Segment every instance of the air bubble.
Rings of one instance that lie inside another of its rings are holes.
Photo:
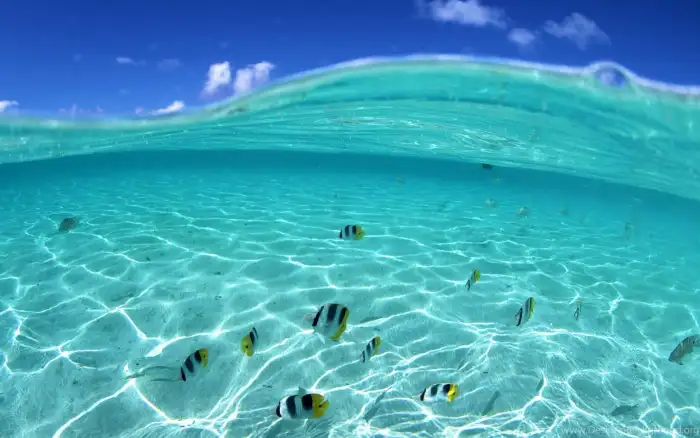
[[[625,74],[620,70],[614,67],[605,67],[597,70],[594,74],[594,76],[599,83],[604,86],[616,88],[619,88],[627,86],[629,82],[629,80]]]

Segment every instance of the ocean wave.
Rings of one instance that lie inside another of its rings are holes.
[[[20,115],[0,119],[0,164],[107,152],[177,150],[272,150],[417,156],[553,171],[654,189],[695,199],[700,198],[700,94],[697,87],[679,87],[643,79],[617,64],[603,61],[583,68],[547,66],[523,62],[445,55],[416,55],[400,58],[366,58],[293,75],[244,95],[174,115],[138,118],[66,119]]]
[[[178,113],[162,115],[142,114],[81,114],[77,115],[48,113],[44,111],[26,110],[0,113],[0,124],[8,123],[35,124],[53,128],[77,124],[89,123],[94,127],[107,127],[111,124],[115,124],[122,128],[131,126],[138,127],[193,121],[198,120],[202,115],[217,114],[239,106],[239,102],[248,102],[261,93],[271,93],[281,87],[286,89],[297,86],[314,86],[309,81],[322,81],[347,72],[369,72],[375,68],[387,67],[392,68],[399,67],[410,68],[418,64],[428,64],[437,69],[452,65],[482,68],[485,74],[491,71],[521,73],[530,73],[538,80],[544,80],[543,75],[565,77],[579,84],[583,81],[591,85],[597,84],[596,76],[602,72],[610,72],[623,78],[632,92],[639,91],[657,92],[660,96],[667,95],[689,100],[693,105],[698,105],[697,99],[700,95],[700,85],[680,85],[653,80],[639,75],[622,65],[613,61],[603,60],[579,67],[553,64],[538,63],[514,59],[494,57],[483,57],[449,54],[413,54],[404,56],[388,57],[366,57],[309,70],[278,79],[245,95],[232,97],[206,105],[191,106]]]

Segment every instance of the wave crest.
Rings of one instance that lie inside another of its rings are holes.
[[[546,74],[565,77],[575,80],[587,80],[597,78],[601,72],[609,71],[623,78],[632,90],[644,90],[694,100],[700,96],[700,85],[681,85],[652,80],[639,75],[622,65],[613,61],[601,60],[582,67],[538,63],[513,59],[494,57],[484,57],[450,54],[412,54],[403,56],[389,57],[376,56],[356,59],[305,71],[282,78],[241,97],[233,97],[203,106],[191,106],[181,112],[168,115],[102,114],[73,116],[52,114],[41,111],[24,110],[0,114],[0,124],[9,119],[15,123],[32,119],[45,126],[60,127],[78,120],[101,124],[105,122],[116,123],[132,123],[136,126],[143,126],[152,120],[158,123],[168,120],[187,118],[203,113],[219,112],[230,106],[236,106],[238,101],[251,99],[261,92],[272,90],[280,86],[292,86],[296,83],[348,71],[366,70],[384,66],[399,66],[418,63],[430,63],[438,67],[450,64],[460,64],[480,67],[485,69],[485,74],[490,69],[501,71],[504,67],[515,72],[530,72],[535,76]]]

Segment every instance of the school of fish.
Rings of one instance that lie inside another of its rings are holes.
[[[323,394],[309,392],[300,387],[298,393],[285,396],[278,401],[274,410],[275,416],[283,419],[296,420],[318,419],[324,416],[329,408],[330,403]],[[347,306],[337,303],[327,303],[320,306],[315,313],[305,315],[303,319],[310,325],[314,332],[334,342],[338,342],[347,329],[350,311]],[[209,352],[205,347],[195,351],[186,358],[180,367],[171,367],[155,366],[144,368],[126,378],[138,378],[159,370],[178,371],[180,376],[172,378],[154,378],[153,381],[178,381],[187,382],[208,366]],[[427,404],[443,402],[452,403],[459,397],[459,384],[452,382],[431,384],[412,398]],[[700,342],[700,335],[692,335],[683,339],[670,354],[669,361],[682,365]],[[531,296],[527,297],[514,316],[514,325],[521,328],[533,317],[535,306],[535,299]],[[248,333],[243,336],[240,345],[241,352],[248,357],[253,357],[260,340],[258,330],[252,326]],[[367,364],[379,351],[381,339],[378,335],[366,343],[364,349],[360,352],[358,362]],[[338,239],[359,241],[365,237],[365,230],[359,225],[346,225],[339,232]],[[481,272],[474,268],[465,282],[465,288],[468,293],[481,280]],[[581,316],[583,297],[575,302],[574,320],[578,321]],[[66,221],[70,223],[61,225],[62,230],[77,226],[77,221]],[[615,409],[611,415],[615,416],[627,408],[637,407],[622,406]],[[544,375],[537,388],[536,392],[540,391],[544,385]],[[491,406],[501,393],[497,392],[490,403]],[[491,412],[492,406],[484,411]],[[379,397],[378,402],[386,392]]]

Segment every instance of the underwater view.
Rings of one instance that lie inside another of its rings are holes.
[[[700,235],[700,90],[663,85],[642,78],[614,63],[600,63],[579,69],[451,56],[359,60],[290,77],[238,98],[170,116],[77,119],[4,115],[0,120],[0,406],[0,437],[481,437],[700,436],[700,383],[691,352],[700,340]]]

